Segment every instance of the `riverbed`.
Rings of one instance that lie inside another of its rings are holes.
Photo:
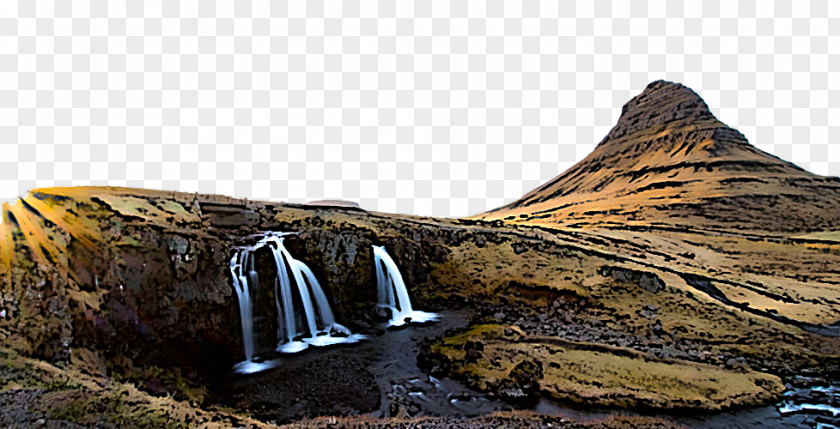
[[[760,427],[799,428],[803,427],[840,428],[840,387],[821,381],[789,384],[787,392],[779,403],[767,406],[711,414],[659,413],[635,410],[621,410],[564,404],[544,397],[534,404],[515,406],[472,390],[454,380],[429,376],[418,367],[417,358],[424,340],[443,336],[447,331],[467,326],[472,316],[468,310],[442,312],[436,322],[385,329],[381,327],[368,332],[368,337],[359,343],[331,348],[319,348],[292,355],[284,354],[266,360],[266,365],[274,368],[251,375],[232,374],[217,387],[227,393],[216,396],[221,404],[247,408],[261,418],[281,423],[305,417],[339,414],[344,415],[360,414],[375,417],[410,417],[429,416],[468,417],[517,408],[578,420],[602,419],[612,415],[656,416],[693,428],[747,428]]]

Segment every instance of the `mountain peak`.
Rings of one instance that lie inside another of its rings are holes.
[[[707,105],[696,92],[683,84],[662,80],[652,82],[638,95],[623,105],[622,114],[630,114],[635,111],[660,113],[665,110],[671,110],[680,112],[687,117],[693,114],[702,116],[713,117]]]
[[[708,106],[697,93],[682,84],[661,80],[652,82],[638,95],[634,97],[623,106],[621,115],[615,126],[606,137],[602,143],[652,126],[674,121],[684,120],[699,121],[715,119]]]

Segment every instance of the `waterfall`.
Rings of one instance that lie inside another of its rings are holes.
[[[352,336],[349,330],[336,322],[325,293],[310,268],[303,262],[295,259],[283,245],[283,237],[273,236],[267,242],[273,254],[278,275],[275,281],[275,295],[278,313],[278,321],[281,328],[278,334],[278,345],[276,351],[292,353],[306,349],[309,345],[324,346],[358,340],[359,336]],[[303,308],[302,319],[299,324],[294,311],[293,292],[299,296]],[[301,340],[295,339],[300,335],[304,336]],[[296,287],[292,287],[292,279]]]
[[[396,264],[383,247],[373,245],[373,251],[377,282],[379,305],[387,307],[391,310],[392,316],[388,326],[401,326],[408,322],[422,323],[437,320],[437,314],[413,310],[404,281]]]
[[[357,342],[365,336],[352,334],[346,327],[336,323],[326,295],[311,269],[304,263],[294,258],[284,246],[282,234],[273,233],[266,236],[253,246],[241,248],[232,258],[230,265],[234,288],[238,297],[243,337],[245,360],[236,366],[236,370],[242,373],[256,372],[271,367],[273,363],[258,363],[254,361],[253,303],[252,295],[256,298],[260,286],[256,265],[255,252],[265,246],[271,251],[277,274],[273,282],[278,324],[276,352],[293,353],[304,350],[310,346],[326,346],[335,344]],[[296,310],[295,302],[300,304]]]
[[[246,252],[242,252],[233,256],[230,263],[230,268],[236,294],[238,299],[241,318],[241,323],[243,335],[243,342],[246,361],[252,361],[254,353],[254,346],[252,320],[252,307],[250,297],[250,293],[247,279],[241,277],[238,272],[240,267],[245,265],[244,261],[251,255]]]

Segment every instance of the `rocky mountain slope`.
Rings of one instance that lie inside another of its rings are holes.
[[[656,80],[624,106],[618,122],[590,155],[564,173],[512,203],[479,216],[483,219],[502,219],[512,222],[583,227],[622,225],[637,225],[708,230],[755,231],[781,233],[822,231],[834,228],[840,223],[840,179],[817,176],[759,150],[749,144],[742,134],[722,123],[713,116],[704,101],[691,89],[675,83]]]
[[[759,150],[748,143],[740,133],[717,120],[694,91],[678,84],[657,80],[625,105],[618,123],[588,157],[564,173],[513,203],[475,218],[550,228],[561,234],[603,249],[608,249],[689,274],[715,278],[719,282],[713,296],[757,311],[768,312],[798,321],[830,325],[840,320],[835,308],[840,299],[839,241],[836,231],[840,230],[840,178],[817,176]]]

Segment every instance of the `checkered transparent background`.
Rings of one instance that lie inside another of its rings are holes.
[[[224,194],[255,199],[296,202],[327,198],[346,198],[372,210],[442,216],[475,214],[507,203],[554,177],[588,154],[619,117],[621,106],[653,80],[662,78],[684,83],[699,93],[720,119],[742,131],[756,146],[819,174],[840,174],[840,1],[755,1],[653,2],[584,0],[576,2],[430,1],[154,1],[136,2],[19,0],[0,4],[0,200],[11,200],[35,187],[103,184]]]

